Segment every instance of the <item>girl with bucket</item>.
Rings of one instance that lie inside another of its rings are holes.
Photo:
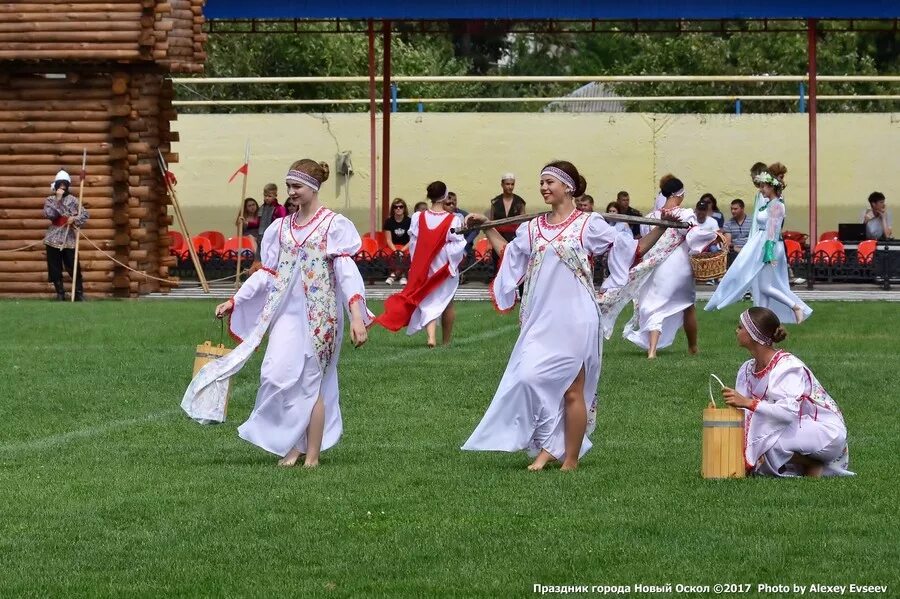
[[[727,404],[746,411],[744,457],[748,471],[754,474],[783,477],[792,476],[845,476],[855,474],[848,470],[849,458],[846,426],[840,409],[810,370],[800,359],[784,350],[774,348],[773,344],[784,340],[787,335],[776,314],[767,308],[753,307],[741,313],[736,331],[738,344],[747,349],[752,357],[740,367],[734,389],[724,388],[722,393]]]
[[[201,422],[221,422],[224,418],[224,405],[229,378],[238,372],[260,344],[266,331],[270,335],[260,374],[260,384],[252,414],[238,429],[239,437],[281,458],[279,465],[292,466],[305,454],[304,467],[317,467],[320,452],[336,444],[342,433],[337,367],[343,333],[343,312],[350,314],[350,336],[356,348],[367,341],[367,326],[374,317],[366,308],[363,282],[353,258],[362,245],[354,224],[320,204],[318,191],[328,177],[328,165],[305,159],[292,164],[286,176],[289,201],[299,204],[298,212],[272,222],[264,234],[261,248],[262,268],[253,273],[232,298],[216,307],[216,317],[231,313],[229,331],[240,344],[227,355],[205,365],[186,389],[181,406],[189,416]]]
[[[551,210],[519,226],[514,239],[508,243],[493,227],[485,231],[495,251],[501,256],[498,273],[488,289],[496,310],[506,313],[515,307],[519,285],[525,283],[520,314],[521,331],[495,395],[480,423],[461,449],[465,450],[514,452],[525,450],[535,458],[528,470],[541,470],[551,461],[561,461],[563,471],[577,468],[579,458],[591,448],[589,437],[595,425],[597,387],[601,371],[603,320],[600,303],[594,289],[591,257],[609,253],[609,269],[619,288],[627,288],[629,269],[660,237],[664,230],[658,226],[640,242],[614,228],[598,213],[584,213],[576,209],[574,197],[583,194],[587,183],[572,163],[561,161],[548,164],[540,173],[540,192]],[[467,224],[486,222],[486,216],[469,214]]]

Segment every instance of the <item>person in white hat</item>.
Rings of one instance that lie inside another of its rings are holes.
[[[516,178],[513,173],[507,172],[501,176],[502,193],[493,198],[490,203],[490,207],[487,216],[490,220],[495,220],[525,214],[526,206],[525,200],[514,192]],[[518,224],[500,226],[495,228],[508,243],[515,238]],[[495,269],[500,257],[492,251]]]
[[[90,217],[86,209],[79,207],[79,199],[69,193],[71,178],[65,170],[59,170],[50,186],[52,193],[45,200],[44,215],[51,222],[43,241],[45,242],[49,282],[53,284],[57,300],[65,300],[65,291],[63,281],[63,267],[72,276],[75,264],[75,244],[78,231]],[[73,285],[73,291],[76,301],[84,301],[82,270],[79,265],[77,277]]]

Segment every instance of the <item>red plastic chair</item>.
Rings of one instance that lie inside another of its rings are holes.
[[[223,250],[226,239],[224,235],[218,231],[214,231],[210,230],[199,233],[199,236],[207,237],[212,244],[212,249],[219,251]]]
[[[782,232],[782,238],[785,240],[792,240],[798,242],[802,246],[806,245],[808,239],[808,235],[804,233],[797,231],[786,230]]]
[[[845,253],[844,246],[839,240],[825,240],[816,244],[813,253],[813,257],[814,263],[828,266],[842,263],[845,259]]]
[[[373,258],[379,249],[377,241],[370,236],[364,236],[362,239],[362,244],[361,248],[357,254],[357,256],[362,256],[364,253],[369,259]]]
[[[801,260],[803,256],[803,252],[802,247],[799,242],[791,239],[784,239],[785,253],[789,264],[793,264]]]
[[[168,234],[171,240],[170,251],[180,256],[187,251],[187,246],[183,235],[176,231],[168,231]]]
[[[239,249],[255,250],[256,246],[255,238],[251,236],[244,236],[239,238],[235,237],[228,238],[223,244],[222,249],[223,252],[232,251],[236,251]]]
[[[191,241],[194,249],[197,253],[201,260],[206,261],[210,260],[213,249],[212,243],[208,238],[200,235],[192,237]]]
[[[866,240],[858,244],[857,255],[857,260],[859,264],[870,264],[873,259],[877,244],[877,240]]]
[[[819,235],[819,242],[831,240],[839,240],[839,235],[838,231],[826,231]]]
[[[488,260],[491,255],[491,243],[486,237],[482,237],[476,241],[474,246],[475,252],[475,256],[476,260]]]

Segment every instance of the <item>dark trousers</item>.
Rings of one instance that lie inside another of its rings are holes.
[[[48,273],[49,280],[53,285],[58,296],[63,295],[63,297],[65,292],[63,284],[63,267],[70,277],[73,273],[75,261],[75,250],[71,248],[58,249],[50,246],[45,246],[46,250]],[[77,279],[75,282],[75,293],[76,297],[83,296],[83,286],[82,271],[79,264]]]

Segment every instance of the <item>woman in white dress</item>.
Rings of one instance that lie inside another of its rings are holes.
[[[746,243],[704,309],[708,311],[723,308],[742,299],[747,290],[752,292],[754,306],[770,308],[778,317],[781,322],[802,322],[812,313],[812,309],[801,300],[790,288],[786,254],[781,236],[781,231],[785,216],[785,203],[778,193],[783,187],[783,180],[767,172],[757,176],[762,198],[760,207],[753,216],[756,231],[750,234]]]
[[[699,227],[694,211],[680,207],[685,195],[684,186],[679,179],[673,177],[664,181],[661,192],[666,199],[663,209],[651,211],[648,217],[660,218],[662,210],[669,210],[677,219],[692,225],[689,229],[668,229],[665,235],[677,241],[677,245],[668,255],[660,267],[652,272],[640,290],[633,316],[625,326],[622,336],[647,351],[649,360],[655,358],[658,350],[671,345],[679,328],[684,327],[690,354],[698,353],[698,329],[695,306],[696,290],[689,255],[700,252],[716,238],[715,232]]]
[[[424,328],[426,332],[426,343],[429,348],[435,348],[437,323],[441,320],[442,334],[442,344],[447,345],[451,342],[455,313],[453,299],[459,284],[459,266],[465,255],[466,239],[451,230],[462,227],[462,219],[459,214],[446,211],[442,202],[448,198],[447,185],[439,180],[428,185],[426,192],[431,204],[431,208],[413,215],[409,231],[410,241],[408,246],[411,262],[407,284],[401,292],[393,295],[386,300],[384,313],[376,319],[377,323],[392,331],[396,331],[406,325],[408,335],[413,335]]]
[[[593,284],[592,257],[609,252],[609,269],[619,288],[625,286],[630,268],[663,233],[658,227],[640,241],[617,231],[597,213],[585,214],[576,209],[573,197],[583,194],[586,184],[572,163],[561,161],[548,164],[540,174],[540,191],[552,211],[519,226],[514,239],[508,243],[492,228],[485,233],[501,259],[497,275],[489,289],[495,308],[504,313],[515,308],[518,286],[525,282],[520,313],[521,331],[500,384],[485,415],[462,449],[489,451],[527,451],[536,458],[528,469],[541,470],[549,461],[560,461],[564,470],[576,469],[580,457],[592,447],[589,438],[595,423],[597,387],[601,368],[602,344],[600,308]],[[466,222],[485,222],[485,216],[470,214]]]
[[[846,425],[838,405],[804,363],[797,357],[772,345],[784,340],[788,334],[773,311],[755,306],[741,314],[736,332],[738,344],[748,350],[752,358],[743,364],[738,372],[735,389],[725,388],[722,392],[727,404],[745,410],[745,460],[747,469],[753,474],[773,476],[850,476]]]
[[[366,307],[363,282],[353,258],[362,245],[353,223],[320,204],[318,190],[328,177],[327,164],[302,159],[292,165],[286,177],[289,200],[300,205],[297,213],[274,221],[264,233],[261,248],[262,268],[249,277],[233,297],[215,308],[218,318],[231,313],[229,331],[240,344],[229,354],[204,366],[188,386],[181,405],[188,415],[201,422],[222,421],[229,378],[240,370],[269,331],[269,340],[260,374],[260,384],[254,407],[247,421],[238,428],[239,436],[265,450],[282,457],[278,464],[291,467],[305,454],[304,467],[318,466],[320,452],[336,444],[342,432],[337,370],[343,331],[343,311],[350,313],[350,336],[357,348],[367,341],[367,325],[373,317]]]

